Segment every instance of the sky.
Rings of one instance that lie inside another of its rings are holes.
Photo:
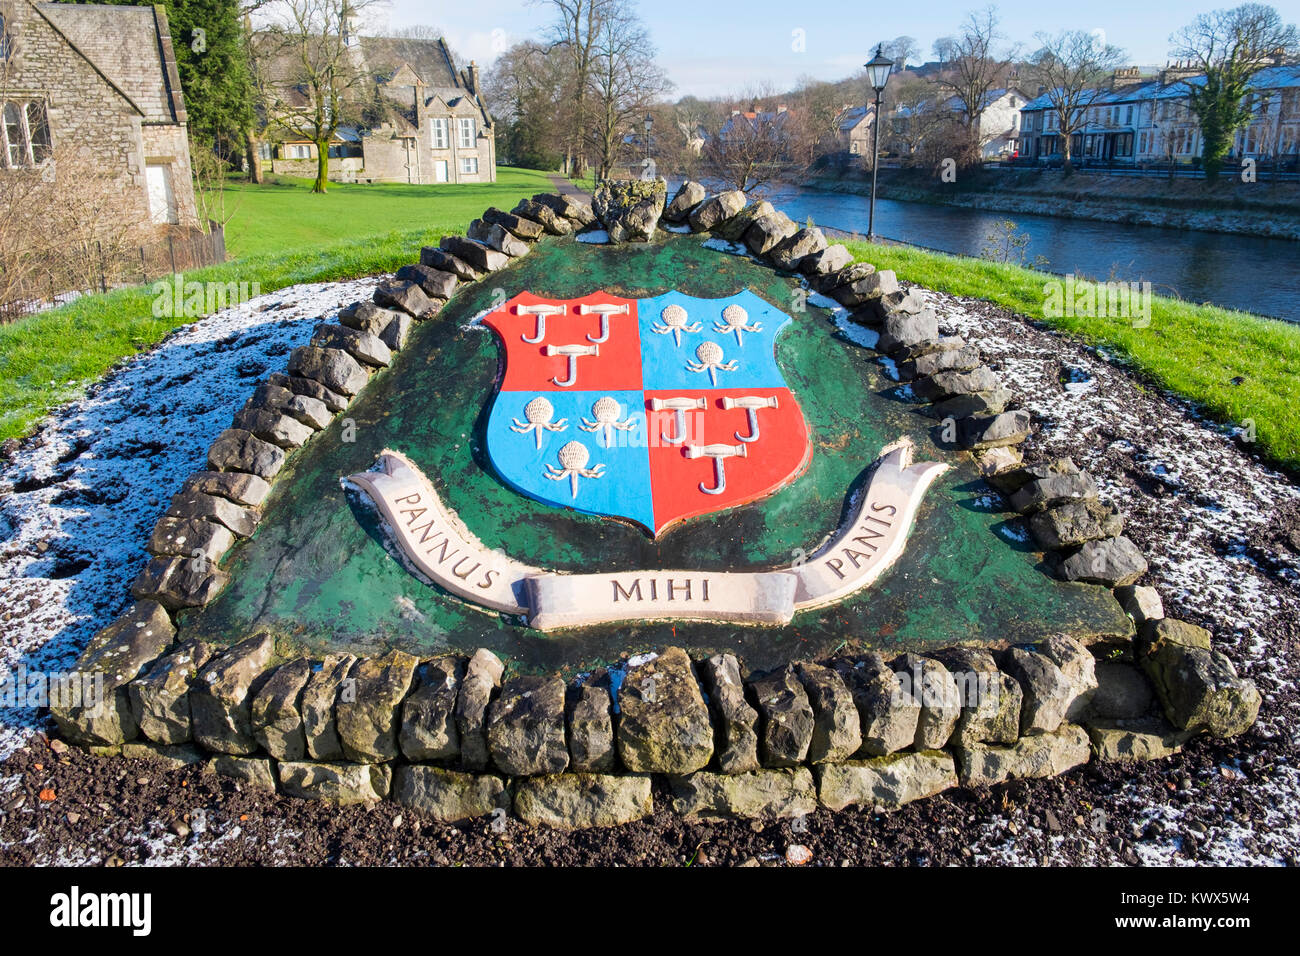
[[[802,75],[834,81],[851,75],[874,54],[874,43],[906,34],[918,40],[923,60],[932,59],[931,45],[938,37],[954,33],[969,12],[984,7],[980,0],[879,0],[875,2],[831,0],[803,5],[781,0],[640,0],[636,7],[658,51],[657,61],[676,85],[671,98],[691,94],[703,97],[738,95],[766,84],[777,90],[790,89]],[[1170,33],[1204,11],[1237,5],[1238,0],[1077,0],[1065,3],[1041,0],[1007,0],[997,3],[1003,32],[1030,50],[1035,32],[1074,29],[1103,30],[1107,41],[1126,50],[1131,65],[1163,65],[1168,58]],[[476,0],[454,3],[425,0],[386,0],[369,32],[381,32],[384,17],[392,27],[433,26],[441,29],[452,48],[466,61],[473,59],[486,68],[501,51],[520,41],[542,38],[552,17],[549,3],[524,0]],[[1282,0],[1273,4],[1289,23],[1300,19],[1300,0]]]

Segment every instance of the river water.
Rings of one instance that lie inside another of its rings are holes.
[[[878,235],[948,252],[978,256],[999,221],[1010,218],[1029,239],[1026,251],[1029,265],[1040,255],[1049,261],[1036,267],[1059,274],[1072,274],[1103,280],[1150,281],[1156,294],[1173,295],[1192,302],[1209,303],[1300,322],[1300,242],[1197,231],[1051,217],[1025,213],[1009,213],[882,199],[877,200],[875,230]],[[869,198],[785,185],[769,189],[766,196],[775,206],[801,222],[811,217],[815,224],[866,234]]]

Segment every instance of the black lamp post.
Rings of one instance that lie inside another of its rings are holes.
[[[645,140],[645,159],[648,161],[650,157],[650,137],[653,124],[653,118],[651,114],[647,113],[644,120]]]
[[[874,214],[876,199],[876,188],[879,153],[878,147],[879,129],[881,121],[880,110],[881,97],[893,65],[893,61],[883,55],[882,45],[879,45],[874,58],[865,65],[869,82],[875,93],[875,112],[873,120],[873,137],[872,182],[867,240],[874,240]]]

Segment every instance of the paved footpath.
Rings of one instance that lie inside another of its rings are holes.
[[[591,195],[579,187],[565,176],[558,174],[553,174],[549,176],[550,181],[556,192],[562,195],[579,198],[585,201],[590,202]]]

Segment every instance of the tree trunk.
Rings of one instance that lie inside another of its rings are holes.
[[[315,141],[318,152],[317,175],[312,192],[318,194],[326,194],[328,187],[328,173],[329,167],[328,142]]]
[[[248,130],[246,136],[245,151],[248,170],[248,181],[253,184],[261,185],[264,180],[261,159],[259,152],[259,141],[254,131]]]
[[[249,129],[244,137],[244,160],[248,165],[248,181],[259,187],[263,182],[263,176],[261,176],[261,155],[257,149],[260,145],[257,134]]]

